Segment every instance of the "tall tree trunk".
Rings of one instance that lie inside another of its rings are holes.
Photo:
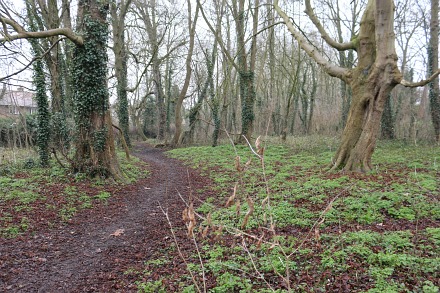
[[[76,171],[85,172],[92,176],[112,176],[116,178],[122,178],[115,152],[112,124],[109,107],[109,95],[107,85],[107,63],[108,59],[107,52],[108,24],[106,20],[108,12],[108,3],[96,0],[84,0],[79,2],[79,29],[84,37],[84,46],[76,46],[74,52],[73,69],[75,117],[77,131],[76,140],[75,167]]]
[[[439,69],[438,58],[439,60],[439,48],[438,50],[439,42],[439,0],[431,0],[431,11],[430,34],[430,39],[428,49],[428,75],[430,76]],[[429,95],[431,115],[432,120],[434,128],[435,139],[440,143],[440,99],[439,78],[437,78],[429,84]]]
[[[188,8],[188,29],[190,33],[189,38],[189,47],[186,60],[186,74],[184,84],[175,105],[175,132],[172,143],[175,146],[181,144],[181,137],[183,129],[182,124],[183,120],[181,110],[182,112],[182,107],[189,85],[191,77],[192,70],[191,65],[194,46],[195,38],[195,31],[197,19],[198,18],[199,6],[200,5],[196,4],[196,9],[195,13],[194,20],[191,20],[191,4],[189,0],[187,1]]]
[[[258,18],[258,12],[259,0],[256,1],[255,6],[256,7],[253,16],[253,34],[252,39],[249,66],[247,60],[247,54],[245,44],[245,12],[244,8],[245,0],[239,0],[238,7],[236,2],[234,1],[233,9],[236,22],[238,60],[240,93],[241,105],[242,126],[241,133],[242,135],[239,140],[240,142],[244,141],[242,137],[247,137],[249,140],[253,132],[254,112],[254,104],[256,95],[254,82],[255,74],[256,49],[256,45]]]
[[[50,118],[49,101],[48,101],[45,77],[44,66],[42,59],[37,59],[33,66],[33,83],[36,89],[35,99],[37,104],[38,115],[37,113],[37,125],[38,129],[37,134],[37,143],[40,161],[41,166],[45,167],[49,166],[49,162],[50,154],[49,150],[50,136]],[[31,9],[30,3],[26,3],[27,15],[29,19],[29,25],[32,31],[37,31],[38,22],[32,8]],[[31,38],[30,42],[34,56],[37,57],[41,55],[42,52],[39,41]],[[19,140],[21,144],[21,139],[19,139]],[[27,145],[27,138],[26,143]]]
[[[40,162],[43,167],[47,167],[49,165],[50,151],[49,153],[50,130],[50,115],[48,98],[46,92],[46,88],[45,77],[43,67],[43,63],[41,60],[37,60],[34,64],[34,83],[36,87],[36,97],[38,112],[37,120],[38,126],[37,139],[37,143],[39,151]]]
[[[152,77],[155,84],[156,94],[157,132],[156,138],[162,141],[165,137],[166,118],[165,95],[163,85],[163,80],[162,75],[160,70],[161,62],[159,58],[159,47],[160,45],[158,37],[156,13],[156,0],[151,0],[145,4],[145,9],[139,9],[139,13],[140,12],[145,23],[146,29],[148,35],[149,43],[152,53],[151,60],[150,60],[152,68]]]
[[[65,67],[65,60],[66,56],[61,49],[60,37],[55,35],[45,39],[35,40],[32,41],[34,47],[36,46],[41,47],[43,51],[47,51],[52,48],[47,54],[45,54],[43,60],[49,72],[50,83],[49,84],[49,90],[51,98],[51,111],[53,115],[48,123],[51,123],[51,141],[47,141],[54,149],[63,149],[69,146],[69,138],[64,105],[66,89],[69,85],[66,81],[68,74],[64,71]],[[28,22],[34,31],[56,29],[60,27],[62,21],[66,23],[68,28],[70,23],[69,5],[64,2],[62,7],[66,10],[62,18],[58,15],[59,10],[57,1],[34,1],[26,1],[29,19]]]
[[[115,58],[115,74],[117,81],[117,88],[118,108],[117,112],[120,128],[121,128],[126,142],[128,146],[131,146],[131,142],[129,134],[129,116],[128,109],[127,86],[127,63],[128,59],[125,38],[125,17],[129,6],[132,0],[124,0],[117,4],[114,0],[111,2],[111,8],[113,40],[113,50]]]

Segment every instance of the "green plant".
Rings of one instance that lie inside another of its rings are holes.
[[[310,275],[316,281],[310,288],[302,284],[291,284],[292,291],[324,291],[329,272],[344,272],[356,285],[356,280],[365,280],[371,292],[399,292],[407,290],[407,284],[421,292],[428,278],[432,279],[440,267],[438,258],[440,238],[437,228],[432,225],[425,230],[413,230],[414,222],[421,219],[426,223],[435,223],[440,217],[440,209],[433,196],[438,189],[438,183],[433,181],[438,175],[427,158],[438,156],[438,150],[428,147],[416,148],[405,144],[403,153],[400,144],[379,144],[379,149],[375,154],[375,160],[387,162],[377,166],[377,171],[366,174],[343,174],[322,172],[322,166],[328,164],[333,153],[327,149],[324,141],[307,144],[307,138],[300,138],[301,145],[296,144],[294,149],[269,143],[266,147],[264,177],[260,162],[249,150],[248,146],[235,146],[242,165],[250,158],[254,158],[245,171],[237,172],[234,162],[235,154],[234,148],[229,145],[221,145],[215,148],[203,147],[176,149],[167,153],[182,160],[188,165],[205,170],[214,182],[214,186],[207,186],[206,191],[211,191],[211,197],[196,210],[205,216],[210,212],[213,224],[224,226],[226,231],[236,236],[252,235],[248,253],[236,251],[229,237],[224,239],[216,229],[202,253],[207,272],[216,278],[218,290],[238,291],[247,289],[235,287],[225,287],[221,280],[226,279],[234,284],[235,275],[256,284],[260,288],[266,286],[262,279],[248,277],[257,274],[249,259],[252,258],[257,268],[265,277],[280,286],[281,278],[274,280],[275,270],[285,274],[286,265],[296,277]],[[237,231],[248,208],[245,198],[249,195],[255,202],[254,212],[244,233]],[[236,203],[229,207],[223,207],[232,193],[236,181],[240,183],[236,196],[240,201],[240,214]],[[290,255],[288,263],[283,254],[276,250],[278,246]],[[260,236],[264,240],[256,250]],[[266,240],[276,245],[264,244]],[[213,245],[213,238],[220,239]],[[273,223],[275,232],[271,230]]]
[[[166,291],[163,285],[162,280],[157,280],[159,281],[140,282],[136,282],[136,284],[138,287],[138,292],[151,293],[166,293]]]
[[[423,288],[423,293],[438,293],[440,290],[440,288],[432,283],[431,281],[425,281],[422,290]]]
[[[250,283],[250,280],[241,276],[238,276],[233,274],[229,272],[225,272],[217,278],[217,286],[211,289],[212,292],[217,293],[241,292],[251,292],[252,287]]]
[[[100,191],[96,196],[95,194],[95,198],[99,200],[107,202],[106,201],[111,197],[111,193],[104,191]]]

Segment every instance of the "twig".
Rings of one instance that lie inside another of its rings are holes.
[[[201,254],[198,247],[197,240],[195,239],[195,235],[193,232],[192,237],[195,245],[199,260],[200,263],[202,268],[202,274],[203,282],[204,292],[206,293],[206,284],[205,269],[201,256]]]
[[[190,269],[188,263],[182,253],[180,247],[178,243],[177,238],[174,232],[172,224],[169,217],[168,212],[164,210],[160,204],[159,202],[159,207],[166,218],[168,223],[175,243],[178,251],[179,255],[185,264],[187,269],[191,276],[193,282],[198,292],[201,292],[194,275],[192,271]],[[206,292],[206,288],[205,291],[203,292]]]
[[[52,44],[41,56],[37,56],[32,59],[25,67],[19,70],[4,77],[2,77],[0,78],[0,82],[7,79],[11,77],[19,74],[24,71],[28,68],[36,61],[43,58],[46,55],[61,41],[65,39],[66,39],[66,37],[62,37]]]
[[[268,283],[263,274],[259,271],[249,250],[246,244],[244,237],[242,237],[242,246],[244,250],[248,255],[253,267],[255,271],[258,275],[261,280],[263,280],[270,289],[271,290],[274,292],[275,292],[274,288]]]
[[[261,160],[263,159],[262,156],[255,151],[252,146],[248,140],[245,135],[242,135],[242,136],[246,141],[251,151]]]

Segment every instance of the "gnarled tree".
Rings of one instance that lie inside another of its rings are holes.
[[[277,12],[285,22],[289,30],[296,39],[303,50],[320,65],[330,75],[341,79],[346,82],[352,91],[352,100],[347,118],[347,122],[342,134],[341,143],[333,159],[331,169],[336,170],[340,169],[363,172],[372,170],[371,158],[375,147],[380,127],[380,123],[385,104],[392,89],[398,84],[410,87],[422,86],[435,78],[439,73],[438,71],[428,79],[417,83],[411,83],[404,80],[397,64],[397,55],[395,49],[395,38],[393,25],[394,19],[394,4],[392,0],[369,0],[361,20],[359,34],[349,42],[341,43],[332,39],[325,30],[311,7],[310,0],[305,0],[307,14],[318,30],[325,42],[330,46],[339,51],[352,49],[358,53],[358,64],[352,69],[340,67],[333,64],[321,55],[318,51],[295,27],[289,17],[280,7],[277,0],[274,5]]]

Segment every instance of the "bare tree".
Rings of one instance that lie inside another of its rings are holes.
[[[330,46],[338,50],[356,50],[358,54],[358,62],[355,68],[350,69],[337,66],[328,61],[296,28],[289,17],[280,7],[277,0],[274,5],[277,12],[285,22],[289,30],[297,40],[303,50],[319,64],[330,75],[344,80],[352,89],[353,97],[348,115],[347,122],[342,135],[340,146],[333,159],[332,170],[340,169],[365,172],[372,169],[371,159],[375,146],[385,103],[392,89],[399,83],[411,87],[420,86],[426,84],[438,75],[438,71],[428,79],[417,83],[410,83],[404,80],[397,64],[397,55],[395,49],[395,38],[393,25],[394,17],[394,4],[392,0],[369,0],[365,9],[360,25],[359,35],[349,42],[341,43],[336,41],[330,37],[313,11],[309,0],[305,0],[306,8],[306,13],[318,30],[325,42]]]
[[[182,126],[182,122],[183,120],[181,112],[183,102],[186,96],[190,81],[191,77],[192,69],[191,65],[193,52],[194,48],[195,38],[196,31],[195,33],[199,10],[199,4],[197,3],[195,12],[194,19],[192,19],[191,10],[191,5],[190,0],[187,1],[188,11],[188,19],[189,41],[189,46],[186,59],[186,74],[183,87],[182,87],[175,105],[175,133],[171,144],[175,146],[181,144]]]

